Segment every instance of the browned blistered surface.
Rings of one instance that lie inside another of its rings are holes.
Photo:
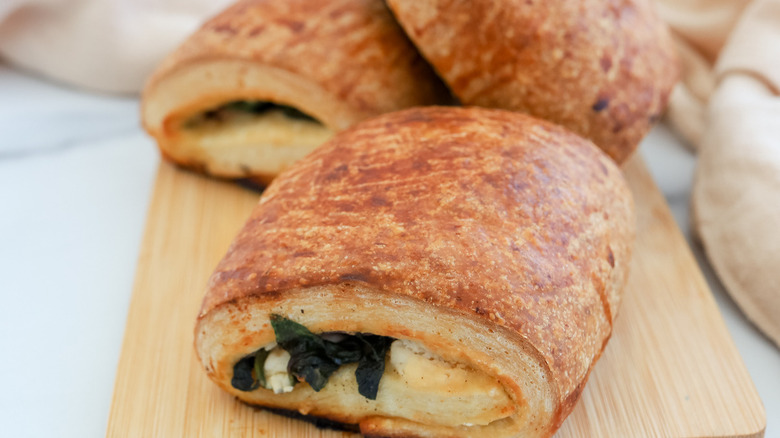
[[[208,21],[159,67],[151,79],[146,92],[150,92],[164,78],[178,69],[195,63],[225,60],[243,60],[269,66],[299,75],[316,83],[337,99],[352,108],[353,123],[366,117],[411,106],[438,103],[447,98],[446,90],[394,20],[386,5],[381,0],[242,0]]]
[[[417,108],[377,117],[340,134],[276,179],[269,187],[210,280],[200,316],[222,304],[250,296],[272,299],[285,290],[307,286],[360,282],[391,294],[399,294],[425,301],[433,307],[445,307],[507,327],[526,337],[548,362],[567,413],[578,396],[588,372],[609,337],[625,280],[634,227],[633,203],[623,177],[613,162],[594,145],[559,127],[515,112],[470,108]]]
[[[656,14],[650,0],[387,0],[399,21],[424,55],[464,104],[519,110],[558,123],[592,140],[617,161],[623,162],[662,113],[677,74],[676,58],[668,31]]]

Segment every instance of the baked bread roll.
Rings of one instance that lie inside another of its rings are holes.
[[[594,365],[609,339],[626,278],[634,231],[633,198],[617,166],[593,144],[557,126],[517,113],[490,109],[429,107],[412,109],[380,116],[339,134],[284,173],[270,185],[210,279],[195,330],[196,351],[209,377],[225,390],[248,403],[328,419],[356,427],[365,435],[395,437],[538,437],[551,435],[572,410]]]
[[[387,0],[397,19],[420,50],[463,104],[500,108],[524,112],[559,124],[593,141],[620,164],[629,156],[662,113],[677,76],[676,56],[668,30],[653,9],[652,0],[560,0],[544,1],[506,0]]]
[[[181,165],[221,177],[253,179],[266,182],[337,132],[365,118],[413,106],[445,102],[450,94],[418,53],[381,0],[243,0],[209,21],[164,61],[150,79],[143,93],[142,116],[144,127],[157,141],[164,157]]]

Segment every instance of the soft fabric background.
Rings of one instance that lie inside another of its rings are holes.
[[[0,55],[16,65],[56,81],[91,90],[116,93],[137,93],[156,64],[205,20],[233,2],[229,0],[1,0],[0,5]]]
[[[676,35],[684,68],[681,84],[674,90],[668,114],[669,120],[699,153],[692,202],[693,226],[713,267],[732,296],[749,318],[780,346],[780,196],[780,40],[780,0],[661,0],[659,9]]]

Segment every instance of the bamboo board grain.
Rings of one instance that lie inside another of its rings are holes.
[[[766,419],[760,398],[733,343],[700,271],[664,200],[640,159],[635,157],[624,169],[637,203],[638,235],[629,283],[612,338],[584,390],[581,400],[556,437],[762,437]],[[239,403],[208,380],[193,352],[193,326],[208,277],[258,199],[258,195],[233,184],[206,179],[162,163],[159,169],[144,236],[117,374],[107,433],[107,437],[346,437],[352,434],[319,430],[308,424],[270,414]]]

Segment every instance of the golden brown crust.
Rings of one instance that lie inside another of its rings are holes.
[[[190,166],[194,160],[174,150],[175,136],[181,122],[192,115],[234,100],[266,100],[295,107],[314,117],[334,131],[339,131],[361,120],[383,113],[418,105],[445,103],[449,98],[449,93],[394,20],[383,1],[375,0],[242,0],[208,21],[161,64],[149,80],[143,94],[142,115],[144,127],[157,139],[168,158]]]
[[[463,104],[518,110],[560,124],[594,142],[620,164],[628,157],[663,111],[677,75],[676,57],[668,31],[654,10],[650,0],[527,0],[387,0],[406,32]]]
[[[349,282],[428,303],[431,308],[445,308],[512,331],[526,339],[545,360],[559,393],[559,421],[566,417],[575,403],[589,371],[608,339],[626,275],[634,231],[632,199],[618,167],[594,145],[559,127],[518,113],[497,110],[434,107],[413,109],[381,116],[340,134],[278,178],[267,189],[253,213],[211,278],[200,319],[219,307],[245,299],[277,301],[289,290]]]

